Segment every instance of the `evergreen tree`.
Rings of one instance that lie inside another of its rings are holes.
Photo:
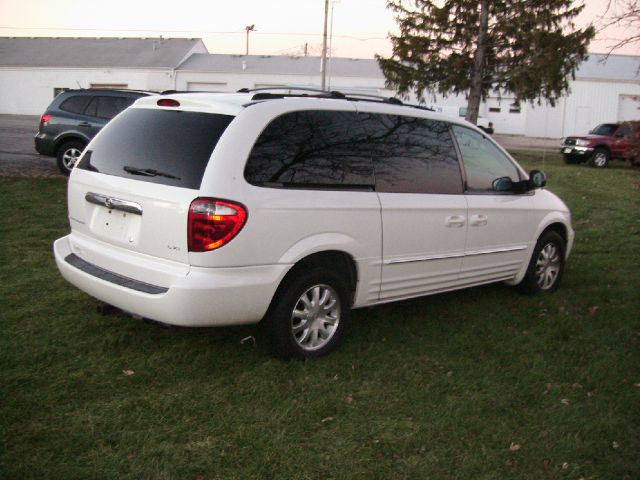
[[[568,77],[573,75],[579,64],[587,58],[587,46],[595,34],[593,26],[582,29],[575,28],[573,20],[583,9],[584,5],[574,6],[572,0],[388,0],[388,6],[394,13],[400,32],[399,36],[390,35],[393,51],[391,58],[376,57],[385,76],[387,85],[405,95],[413,91],[420,100],[424,100],[425,91],[445,94],[468,94],[467,120],[476,124],[480,102],[492,91],[499,95],[510,93],[515,96],[516,102],[548,99],[552,105],[568,89]]]

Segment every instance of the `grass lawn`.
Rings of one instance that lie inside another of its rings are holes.
[[[0,479],[400,479],[640,479],[640,172],[615,163],[606,170],[563,164],[558,154],[515,152],[526,169],[541,168],[547,172],[549,188],[560,195],[572,209],[577,238],[561,288],[556,294],[527,298],[502,283],[354,312],[349,336],[338,353],[314,362],[282,362],[268,357],[254,327],[195,330],[164,329],[120,315],[100,316],[95,301],[66,283],[59,275],[52,259],[52,241],[68,232],[64,180],[0,178]],[[245,338],[256,335],[258,344]]]

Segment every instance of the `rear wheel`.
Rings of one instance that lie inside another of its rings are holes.
[[[57,164],[60,170],[63,174],[68,176],[78,160],[85,146],[82,142],[74,140],[72,141],[66,142],[59,147],[57,154]]]
[[[564,272],[565,252],[566,251],[564,239],[557,233],[553,231],[547,231],[538,240],[534,249],[526,274],[522,281],[518,286],[519,290],[525,293],[534,294],[541,292],[553,292],[558,288]]]
[[[590,161],[590,165],[596,168],[604,168],[608,165],[610,158],[610,154],[608,150],[604,148],[596,148],[591,156]]]
[[[336,274],[328,270],[316,267],[310,270],[297,273],[291,279],[286,279],[279,289],[263,322],[265,334],[269,340],[274,354],[279,357],[304,359],[323,356],[336,349],[343,337],[350,314],[350,297],[344,281]]]

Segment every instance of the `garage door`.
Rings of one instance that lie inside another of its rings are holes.
[[[618,121],[640,120],[640,96],[634,95],[620,95],[619,98],[618,117]]]

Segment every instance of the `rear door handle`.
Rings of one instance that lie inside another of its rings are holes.
[[[488,216],[484,215],[472,215],[470,218],[470,225],[475,226],[482,226],[487,225],[488,221]]]
[[[78,125],[81,127],[90,127],[90,123],[88,122],[82,122]]]
[[[461,215],[453,215],[451,216],[447,216],[445,220],[445,222],[446,226],[454,228],[459,228],[465,225],[466,220],[465,216]]]
[[[121,199],[110,197],[92,192],[88,192],[85,196],[85,200],[90,203],[106,207],[111,210],[118,210],[138,215],[142,215],[143,211],[141,206],[137,203]]]

